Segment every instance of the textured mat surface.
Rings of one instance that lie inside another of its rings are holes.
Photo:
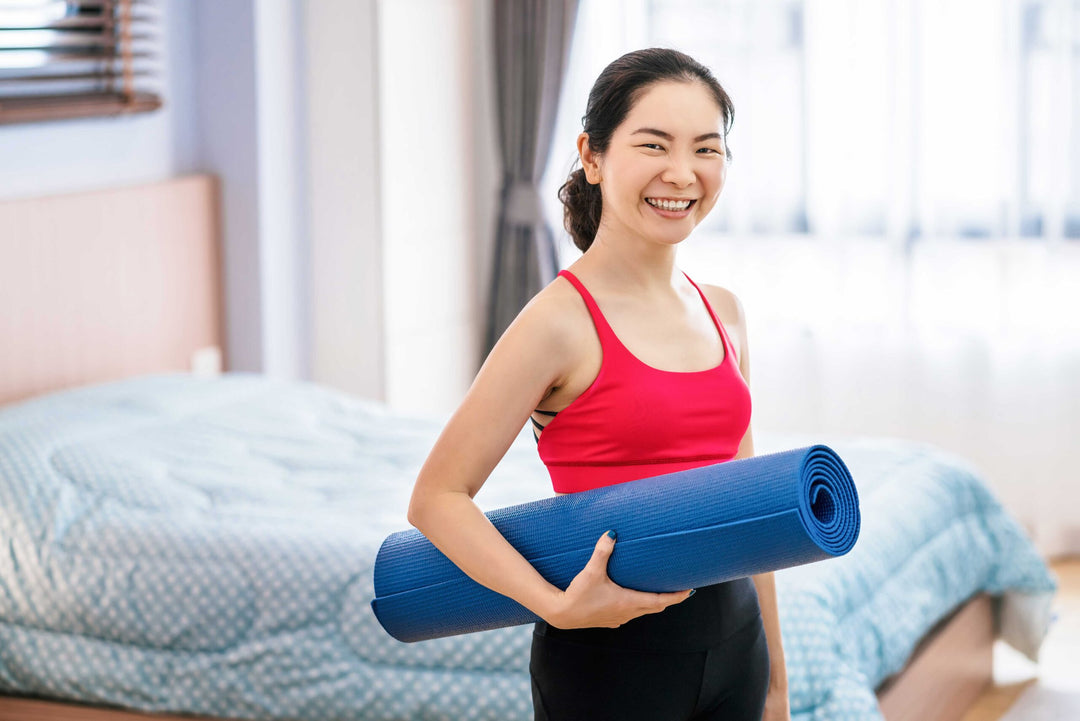
[[[625,587],[654,592],[684,590],[842,555],[853,547],[859,533],[860,517],[856,488],[845,464],[829,446],[813,446],[733,461],[499,509],[486,514],[508,541],[551,583],[564,589],[586,564],[600,535],[612,528],[619,538],[607,569],[612,580]],[[375,559],[373,611],[385,630],[398,640],[411,642],[538,621],[534,614],[516,602],[471,580],[415,529],[389,535]]]

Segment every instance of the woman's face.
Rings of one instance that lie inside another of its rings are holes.
[[[648,241],[669,244],[681,242],[711,211],[724,185],[727,166],[723,133],[723,113],[709,90],[700,82],[663,81],[648,87],[613,133],[608,150],[601,155],[589,153],[585,134],[578,143],[589,182],[599,181],[603,200],[600,229],[636,235]]]

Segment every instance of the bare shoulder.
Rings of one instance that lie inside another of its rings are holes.
[[[571,283],[563,278],[557,277],[534,296],[520,312],[512,325],[519,325],[545,342],[558,345],[552,350],[565,350],[574,346],[589,327],[586,323],[592,323],[581,297]]]
[[[709,284],[699,284],[699,286],[728,332],[729,338],[736,348],[736,355],[740,362],[743,367],[747,354],[747,333],[745,313],[741,302],[735,293],[723,287]]]
[[[726,327],[745,324],[743,305],[735,293],[723,287],[703,283],[698,285],[705,294],[714,310]]]
[[[557,377],[555,385],[560,385],[578,360],[583,343],[588,340],[592,322],[582,298],[570,282],[558,276],[534,296],[519,313],[504,333],[498,344],[514,346],[524,352],[541,353],[549,360],[547,365]]]

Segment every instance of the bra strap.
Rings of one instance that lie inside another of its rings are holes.
[[[732,348],[730,340],[722,323],[716,314],[704,293],[696,283],[683,271],[682,271],[687,280],[693,285],[698,292],[704,304],[713,320],[714,324],[721,336],[722,342],[725,347],[725,359],[727,353],[732,353]]]
[[[604,350],[618,340],[595,300],[579,279],[568,270],[560,270],[558,275],[563,276],[574,285],[583,299],[589,311],[601,341]]]

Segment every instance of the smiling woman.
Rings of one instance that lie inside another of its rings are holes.
[[[473,498],[530,417],[537,432],[538,450],[556,492],[575,493],[754,455],[746,328],[740,301],[727,289],[694,283],[675,263],[677,248],[713,209],[725,183],[733,108],[728,95],[706,67],[676,50],[651,48],[620,56],[600,74],[590,95],[577,147],[581,165],[561,188],[566,227],[583,255],[531,300],[499,339],[418,474],[409,507],[409,520],[471,579],[522,604],[538,617],[530,657],[534,710],[537,721],[624,721],[789,720],[790,713],[774,583],[771,572],[667,593],[647,593],[617,585],[606,573],[619,529],[612,528],[597,540],[593,556],[565,588],[547,582],[477,508]]]
[[[732,157],[726,141],[735,114],[730,98],[708,69],[682,53],[658,49],[647,49],[628,54],[610,64],[598,78],[589,97],[578,146],[582,167],[572,172],[558,194],[563,203],[565,225],[579,250],[588,250],[598,231],[604,203],[598,184],[605,175],[614,182],[629,163],[647,173],[662,163],[675,163],[664,172],[676,191],[687,177],[701,170],[707,183],[694,197],[667,189],[662,196],[642,198],[658,216],[675,220],[693,216],[694,226],[712,209],[726,176],[726,164]],[[655,62],[657,75],[645,74],[634,62]],[[635,163],[631,154],[657,159],[652,164]],[[646,118],[659,121],[656,125],[642,125]],[[627,86],[636,88],[631,94],[624,91]],[[701,102],[703,96],[716,102]],[[609,212],[609,221],[617,216]],[[613,195],[609,202],[617,203]]]
[[[607,176],[607,201],[610,208],[597,232],[631,233],[641,221],[647,222],[639,230],[647,233],[657,217],[678,220],[689,219],[690,226],[664,223],[656,230],[667,235],[670,242],[679,242],[713,209],[726,177],[726,159],[722,134],[717,130],[700,131],[709,128],[723,128],[724,120],[722,107],[713,102],[709,88],[701,81],[665,80],[654,85],[638,100],[602,150],[595,149],[587,130],[579,136],[578,145],[586,181],[595,185]],[[639,127],[642,122],[654,123],[666,129]],[[631,202],[638,213],[628,215]]]

